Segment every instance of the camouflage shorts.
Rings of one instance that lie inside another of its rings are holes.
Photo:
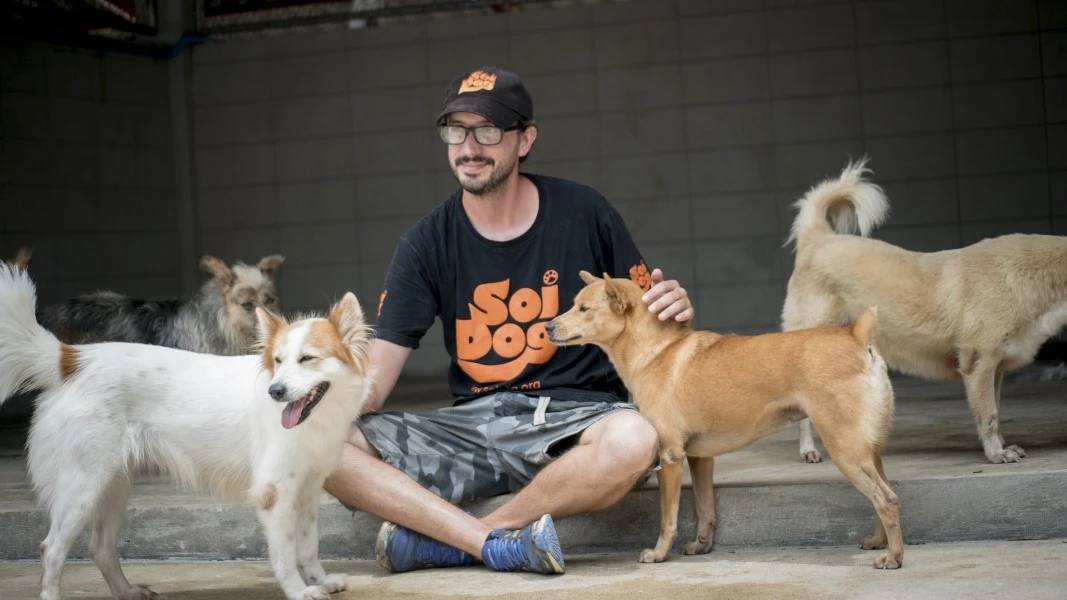
[[[524,486],[542,468],[577,441],[577,436],[601,418],[620,410],[637,410],[633,403],[623,402],[549,400],[540,419],[538,408],[547,401],[518,393],[502,392],[481,397],[463,404],[427,412],[388,412],[365,415],[357,423],[365,437],[379,452],[385,461],[403,471],[434,493],[454,503],[512,492]]]

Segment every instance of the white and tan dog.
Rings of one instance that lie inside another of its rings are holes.
[[[880,187],[865,180],[865,162],[847,165],[840,177],[816,185],[796,204],[800,212],[793,223],[791,239],[796,241],[796,259],[782,315],[785,331],[852,322],[868,306],[879,307],[879,326],[874,340],[891,368],[925,378],[962,380],[985,454],[990,463],[1016,462],[1027,455],[1021,447],[1006,444],[999,432],[1001,384],[1005,372],[1031,363],[1039,347],[1067,323],[1067,236],[1013,234],[987,239],[961,249],[927,253],[913,252],[866,236],[887,217],[888,203]],[[815,448],[809,423],[801,423],[800,455],[809,463],[822,460]]]
[[[369,390],[366,353],[370,333],[359,303],[350,292],[331,309],[328,318],[305,318],[291,324],[259,308],[257,315],[264,348],[262,355],[223,357],[148,345],[113,342],[71,346],[62,343],[35,321],[35,287],[26,273],[0,263],[0,401],[21,390],[40,389],[28,444],[28,467],[35,490],[50,516],[51,528],[42,545],[42,600],[60,599],[60,574],[68,552],[79,533],[92,522],[91,554],[116,599],[142,599],[156,596],[146,587],[129,584],[121,569],[116,545],[134,472],[146,468],[167,471],[179,485],[208,492],[230,501],[252,500],[264,527],[275,577],[289,599],[324,599],[345,587],[342,575],[326,575],[318,559],[318,503],[324,480],[339,460],[343,441]]]

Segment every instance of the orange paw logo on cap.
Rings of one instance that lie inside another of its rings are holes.
[[[484,71],[478,70],[471,73],[462,83],[459,89],[458,94],[469,92],[484,91],[489,91],[494,88],[497,77],[495,74],[488,73]]]

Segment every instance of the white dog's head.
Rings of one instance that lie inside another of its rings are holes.
[[[262,357],[264,366],[272,376],[268,390],[270,397],[277,402],[285,403],[281,419],[282,426],[290,430],[307,419],[332,387],[342,389],[341,393],[330,395],[333,402],[359,402],[363,396],[355,393],[353,388],[364,380],[367,374],[367,353],[371,332],[359,303],[353,293],[348,293],[331,308],[328,318],[306,318],[290,323],[283,318],[257,307],[256,313],[263,349]]]

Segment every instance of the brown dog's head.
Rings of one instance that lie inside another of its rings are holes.
[[[631,314],[640,310],[643,305],[641,299],[643,292],[639,286],[629,279],[611,278],[605,274],[602,280],[585,271],[581,271],[580,276],[586,285],[576,296],[572,308],[551,321],[546,328],[553,343],[560,346],[583,344],[607,345],[623,331]]]

